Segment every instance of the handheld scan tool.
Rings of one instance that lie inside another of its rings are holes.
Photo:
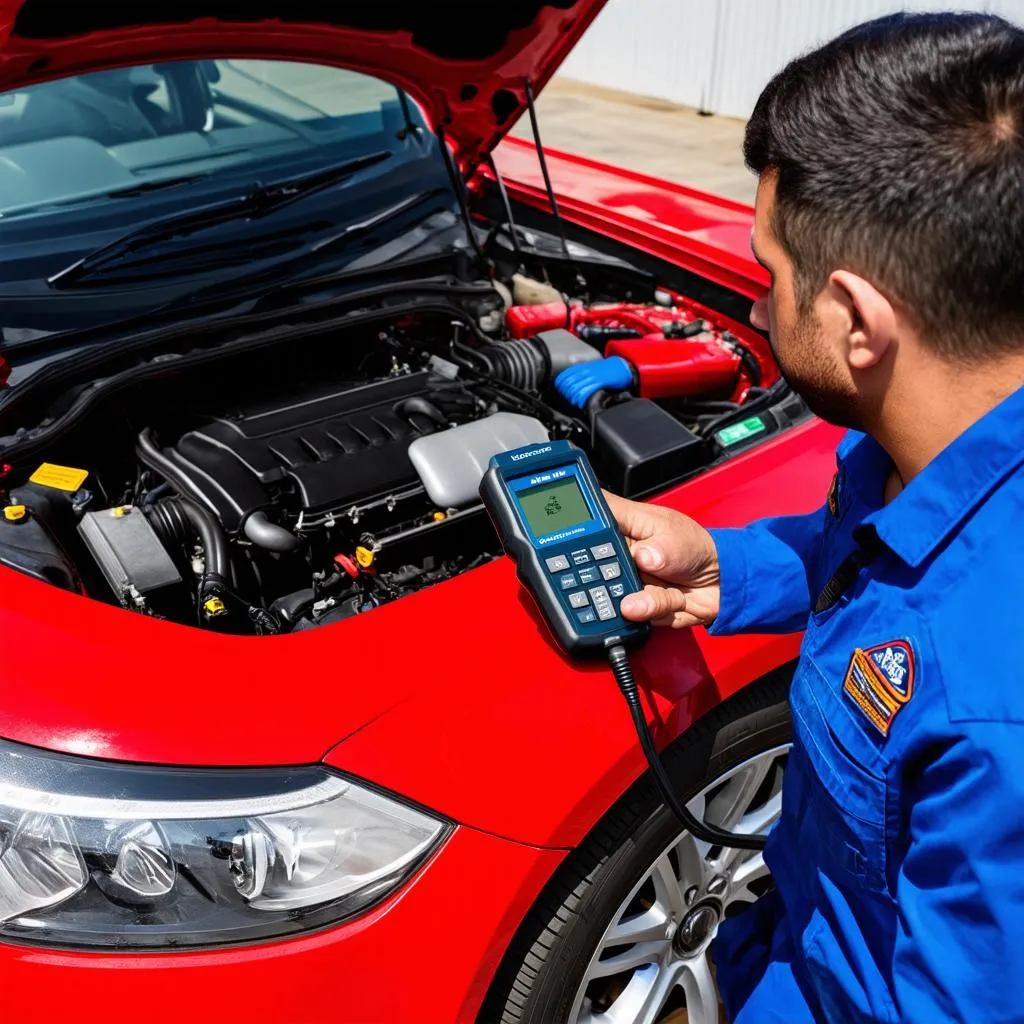
[[[614,676],[627,701],[643,751],[667,806],[694,837],[709,843],[747,849],[763,849],[765,837],[724,832],[694,817],[678,798],[657,753],[626,652],[646,642],[651,626],[625,620],[619,611],[622,598],[643,588],[625,541],[608,506],[585,452],[565,440],[529,445],[492,456],[479,492],[506,552],[515,562],[518,576],[533,597],[558,645],[571,657],[603,655],[609,659]]]
[[[518,576],[535,599],[559,645],[570,655],[602,654],[617,644],[627,648],[640,645],[649,637],[649,625],[624,621],[619,612],[621,598],[642,588],[634,562],[613,518],[585,453],[567,441],[553,441],[495,455],[481,485],[481,497],[497,529],[505,550],[516,564]]]

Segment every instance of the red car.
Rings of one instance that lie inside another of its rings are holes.
[[[750,304],[768,285],[749,252],[749,208],[548,150],[549,190],[536,147],[504,137],[602,6],[600,0],[510,0],[502,5],[155,2],[0,0],[0,629],[0,977],[8,1020],[219,1019],[405,1024],[701,1021],[718,1019],[706,949],[720,920],[769,885],[760,855],[713,848],[682,834],[652,787],[626,708],[606,666],[573,664],[560,654],[516,580],[476,495],[488,456],[531,440],[566,437],[587,451],[608,489],[682,508],[710,526],[817,507],[832,475],[836,431],[812,419],[778,374],[766,339],[746,323]],[[635,660],[654,732],[678,791],[713,824],[762,833],[776,817],[788,741],[785,691],[799,637],[711,639],[700,631],[659,632]]]

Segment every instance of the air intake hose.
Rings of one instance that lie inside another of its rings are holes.
[[[533,338],[507,340],[483,346],[466,353],[472,360],[476,369],[481,370],[489,376],[531,393],[536,393],[544,389],[564,370],[577,365],[602,359],[601,352],[568,330],[554,329],[542,332]]]
[[[482,370],[489,376],[529,392],[537,392],[546,384],[550,376],[549,361],[545,351],[536,339],[519,339],[505,341],[476,350],[474,356]]]
[[[205,569],[199,585],[200,605],[211,598],[221,597],[227,587],[230,569],[227,540],[214,516],[188,500],[180,498],[168,498],[143,508],[150,523],[160,540],[168,547],[183,547],[197,537],[204,551]]]

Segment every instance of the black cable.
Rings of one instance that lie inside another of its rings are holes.
[[[645,716],[637,687],[625,648],[619,644],[608,649],[608,658],[617,683],[627,702],[640,743],[664,802],[686,830],[697,839],[713,845],[749,850],[763,850],[766,842],[766,836],[732,833],[721,830],[696,818],[679,799],[657,752]]]
[[[702,431],[706,433],[712,433],[731,425],[742,420],[768,410],[785,396],[790,390],[788,383],[783,377],[766,389],[761,389],[756,398],[752,398],[737,407],[734,411],[722,414],[703,426]]]
[[[752,385],[757,388],[762,382],[762,373],[760,363],[753,351],[731,332],[725,331],[722,336],[724,341],[732,348],[740,358],[742,366],[746,371]]]

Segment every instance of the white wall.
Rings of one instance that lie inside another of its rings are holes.
[[[611,0],[561,68],[561,75],[596,85],[664,99],[716,113],[747,118],[763,86],[789,59],[859,22],[898,10],[965,10],[992,11],[1024,24],[1024,0],[782,0]]]

